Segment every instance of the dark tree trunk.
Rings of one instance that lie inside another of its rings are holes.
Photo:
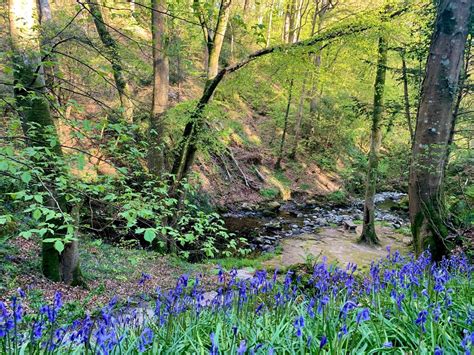
[[[290,155],[289,156],[290,159],[295,160],[296,158],[297,151],[301,132],[301,128],[304,114],[303,115],[304,107],[304,102],[306,94],[306,78],[303,79],[301,94],[299,102],[296,120],[295,125],[295,130],[293,143]]]
[[[385,39],[382,35],[379,39],[378,50],[377,70],[374,88],[374,104],[372,118],[371,139],[370,150],[368,160],[368,168],[366,184],[365,201],[364,206],[363,229],[359,241],[370,245],[379,244],[379,240],[376,234],[375,227],[375,206],[374,199],[376,191],[377,174],[378,166],[378,158],[381,142],[382,135],[381,130],[381,122],[383,114],[383,102],[385,83],[387,60],[387,44]]]
[[[412,120],[410,110],[410,105],[408,85],[408,80],[406,62],[404,53],[401,53],[402,67],[402,76],[404,95],[404,105],[405,115],[410,135],[410,142],[412,145],[414,137],[414,132]]]
[[[118,44],[111,35],[103,18],[102,12],[99,3],[95,0],[86,0],[89,7],[96,29],[103,44],[107,52],[111,64],[116,88],[118,92],[123,112],[123,118],[128,122],[133,123],[133,108],[134,110],[133,102],[131,98],[131,91],[124,74],[123,65],[119,52]]]
[[[281,169],[281,162],[283,157],[284,151],[284,147],[288,125],[289,113],[291,105],[293,84],[293,79],[291,79],[290,82],[288,94],[288,98],[287,105],[284,118],[284,127],[280,143],[279,151],[277,160],[275,164],[275,169]]]
[[[150,121],[150,129],[149,133],[150,141],[150,149],[148,153],[148,165],[150,172],[159,177],[162,173],[164,168],[164,144],[163,140],[164,134],[164,126],[163,117],[168,105],[169,79],[169,62],[165,46],[165,21],[166,1],[162,0],[153,0],[152,5],[152,21],[151,25],[152,29],[153,49],[152,47],[153,57],[153,88],[152,107]]]
[[[446,239],[448,232],[445,223],[445,206],[443,192],[443,182],[449,141],[453,126],[453,106],[455,102],[470,18],[472,14],[473,2],[466,0],[441,0],[438,6],[437,17],[431,42],[421,94],[416,124],[414,143],[412,149],[412,159],[409,183],[409,208],[415,251],[418,255],[426,249],[430,250],[435,260],[441,259],[443,255],[447,254],[449,247]]]

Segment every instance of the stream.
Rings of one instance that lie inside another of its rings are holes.
[[[264,252],[273,252],[282,241],[291,238],[297,238],[303,235],[308,236],[318,235],[324,229],[341,229],[346,222],[360,224],[363,217],[363,206],[365,202],[361,199],[356,199],[349,206],[339,207],[324,207],[317,205],[315,201],[309,200],[305,203],[286,202],[281,204],[272,202],[262,208],[241,210],[224,214],[223,218],[229,231],[239,236],[246,237],[252,250]],[[380,192],[375,195],[376,211],[376,221],[385,221],[384,225],[392,229],[397,230],[408,225],[408,214],[401,206],[400,201],[407,195],[399,192]]]

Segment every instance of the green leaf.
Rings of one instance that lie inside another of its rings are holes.
[[[30,182],[32,178],[30,173],[28,172],[23,172],[21,176],[21,179],[24,183],[28,184]]]
[[[58,240],[56,240],[54,244],[54,248],[60,253],[64,250],[64,243],[62,241]]]
[[[40,216],[41,218],[42,213],[40,209],[35,209],[32,214],[32,216],[35,220],[39,220]]]
[[[42,204],[43,202],[43,196],[39,194],[35,195],[34,196],[34,200],[37,202]]]
[[[144,235],[144,239],[148,242],[151,243],[154,239],[156,236],[156,234],[154,230],[149,228],[145,231]]]
[[[32,235],[32,233],[29,229],[28,231],[24,231],[20,233],[20,236],[26,239],[29,239]]]

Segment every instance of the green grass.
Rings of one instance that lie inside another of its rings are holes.
[[[281,171],[277,170],[276,172],[275,170],[273,174],[277,180],[281,182],[284,186],[289,187],[291,184],[291,180],[285,175],[283,171]]]
[[[282,250],[281,246],[277,246],[274,252],[270,253],[263,253],[254,258],[249,257],[245,258],[239,257],[233,257],[209,260],[208,263],[212,264],[219,265],[225,270],[230,270],[233,268],[242,269],[240,268],[262,269],[263,265],[262,263],[273,258],[274,257],[281,254]]]
[[[278,189],[274,188],[264,188],[259,191],[260,195],[268,199],[272,199],[278,197],[279,193],[280,193]]]

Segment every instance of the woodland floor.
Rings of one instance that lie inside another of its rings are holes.
[[[143,294],[153,294],[157,288],[164,290],[174,287],[179,276],[184,273],[192,277],[199,275],[206,290],[213,290],[217,282],[217,264],[221,265],[228,270],[235,266],[243,275],[251,276],[256,269],[263,268],[270,270],[278,269],[283,271],[297,265],[312,263],[326,256],[330,263],[337,262],[341,267],[350,262],[355,262],[364,270],[372,260],[386,256],[386,246],[391,245],[392,250],[399,250],[403,253],[408,252],[403,235],[396,232],[391,227],[379,225],[377,231],[381,240],[381,245],[375,248],[361,245],[356,243],[360,230],[359,225],[355,234],[340,228],[324,228],[318,233],[301,235],[290,238],[282,239],[276,253],[265,253],[255,258],[229,258],[194,264],[186,262],[174,257],[161,255],[153,251],[116,246],[87,239],[82,242],[82,271],[87,283],[87,288],[67,286],[49,281],[41,275],[38,255],[40,254],[39,242],[33,239],[27,240],[20,238],[11,239],[0,251],[0,258],[9,261],[1,270],[0,281],[1,300],[8,300],[18,287],[28,291],[32,303],[52,300],[56,291],[61,291],[65,302],[75,305],[82,310],[93,310],[107,303],[115,295],[121,300],[133,300]],[[143,272],[151,276],[143,285],[138,284]],[[24,304],[27,309],[35,304]]]

